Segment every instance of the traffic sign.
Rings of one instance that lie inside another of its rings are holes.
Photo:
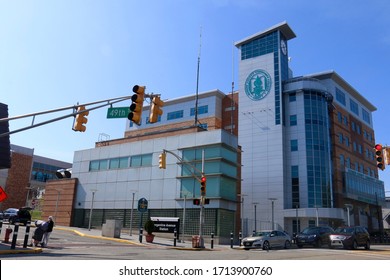
[[[127,118],[129,113],[130,113],[130,108],[128,107],[117,107],[113,108],[108,108],[107,115],[107,119],[114,118]]]
[[[148,209],[148,202],[145,198],[141,198],[140,200],[139,198],[138,205],[138,211],[142,213],[146,212]]]
[[[7,195],[1,186],[0,187],[0,202],[1,202],[7,199],[8,196]]]

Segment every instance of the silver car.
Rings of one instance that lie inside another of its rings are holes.
[[[256,232],[251,236],[247,237],[242,240],[243,245],[245,250],[260,248],[264,250],[268,250],[275,247],[279,247],[287,249],[291,247],[291,238],[286,232],[275,230],[271,231],[262,231]]]

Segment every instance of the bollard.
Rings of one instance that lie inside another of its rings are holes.
[[[16,245],[17,238],[19,227],[19,222],[16,222],[14,228],[13,237],[11,245],[11,249],[15,249]]]
[[[239,245],[241,248],[242,244],[242,233],[240,230],[239,235]]]
[[[215,248],[214,247],[214,233],[211,233],[211,249]]]
[[[143,230],[141,227],[139,230],[139,242],[142,243]]]
[[[232,231],[230,234],[230,247],[233,248],[233,241],[234,235]]]
[[[27,248],[28,245],[29,235],[31,225],[31,221],[28,221],[26,225],[25,234],[24,242],[23,244],[23,248]]]
[[[177,236],[177,232],[175,228],[174,233],[174,247],[176,247]]]

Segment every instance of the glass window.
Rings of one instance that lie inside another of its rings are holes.
[[[121,157],[123,158],[119,158],[119,168],[127,168],[129,167],[128,160],[129,162],[129,158],[127,157]]]
[[[290,126],[296,126],[297,124],[297,115],[290,115]]]
[[[295,93],[290,93],[289,96],[289,102],[293,102],[296,101],[296,93],[294,92]]]
[[[346,100],[345,93],[340,90],[341,89],[336,88],[336,100],[340,102],[342,105],[346,106]]]
[[[362,116],[364,121],[369,124],[371,123],[371,120],[369,112],[362,108]]]
[[[171,120],[181,118],[183,118],[184,112],[183,110],[178,110],[180,111],[170,112],[167,114],[167,120]]]
[[[142,155],[142,166],[151,166],[152,164],[152,154],[146,154]]]
[[[131,167],[140,167],[142,163],[142,156],[140,155],[136,155],[138,156],[132,156],[131,159]]]
[[[110,159],[110,167],[108,168],[112,169],[116,169],[119,168],[119,158],[113,158],[115,159]]]
[[[352,112],[359,116],[359,111],[358,104],[354,101],[351,99],[350,100],[350,108]]]
[[[199,106],[198,109],[198,114],[207,114],[208,112],[208,105],[204,105],[206,106]],[[191,108],[190,113],[191,116],[194,116],[195,114],[195,108]]]
[[[99,160],[99,170],[107,170],[108,168],[108,160],[106,159],[102,160]]]
[[[291,151],[298,151],[298,141],[299,140],[295,139],[290,141]]]

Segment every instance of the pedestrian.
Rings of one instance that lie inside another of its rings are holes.
[[[48,242],[51,234],[53,230],[54,224],[53,218],[54,217],[50,216],[48,218],[46,231],[44,233],[43,238],[41,244],[42,247],[47,247]]]
[[[40,220],[37,220],[35,223],[36,228],[32,237],[32,242],[30,246],[37,246],[41,241],[42,243],[43,236],[46,230],[48,225],[47,223]]]

